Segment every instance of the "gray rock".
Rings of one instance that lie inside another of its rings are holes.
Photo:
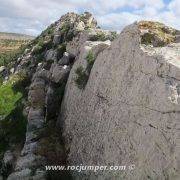
[[[66,65],[62,66],[57,65],[53,68],[52,72],[52,76],[51,80],[56,83],[64,82],[63,81],[67,78],[70,71],[70,67]]]
[[[69,53],[65,52],[63,56],[58,62],[58,64],[63,66],[64,65],[69,65],[71,61],[72,57],[73,58]]]
[[[0,73],[1,73],[6,70],[6,67],[4,66],[0,66]]]
[[[61,43],[62,42],[61,37],[61,35],[54,35],[53,42],[56,46],[57,45]]]
[[[5,165],[13,165],[14,161],[14,157],[13,153],[9,150],[7,151],[6,151],[4,155],[3,162]]]
[[[175,43],[176,41],[176,43],[180,43],[180,35],[176,35]]]
[[[5,66],[1,66],[0,69],[0,76],[4,78],[4,79],[8,77],[9,73],[8,74],[8,70]]]
[[[44,118],[38,117],[40,118],[36,119],[30,120],[27,126],[27,131],[33,131],[38,130],[44,128],[45,125],[43,124],[45,123],[44,120],[45,122]]]
[[[43,157],[32,154],[28,154],[25,156],[23,156],[19,158],[16,165],[15,170],[18,171],[28,168],[31,169],[31,168],[35,168],[41,166],[45,165],[44,164],[44,159]]]
[[[60,108],[58,107],[57,106],[57,102],[56,104],[58,97],[57,99],[57,94],[56,96],[55,91],[53,87],[49,86],[46,94],[46,121],[50,120],[48,119],[53,119],[56,115],[57,108]]]
[[[11,75],[12,74],[15,72],[15,68],[11,68],[10,71]]]
[[[54,63],[57,59],[57,54],[56,50],[51,50],[53,49],[49,50],[46,52],[45,57],[46,61],[54,61]]]
[[[26,143],[30,143],[37,139],[38,138],[38,134],[37,131],[33,131],[29,132],[26,132]]]
[[[36,149],[37,151],[38,143],[36,142],[30,142],[32,143],[26,142],[24,145],[23,150],[21,152],[21,156],[24,156],[28,154],[29,153],[35,153]]]
[[[64,129],[63,133],[66,142],[66,146],[71,148],[69,149],[68,162],[71,164],[90,164],[97,165],[101,164],[108,165],[127,165],[135,164],[135,169],[132,171],[113,171],[109,174],[100,171],[96,173],[96,179],[125,179],[129,180],[134,179],[156,179],[163,180],[167,178],[172,179],[180,179],[179,169],[180,155],[179,142],[180,96],[178,89],[179,85],[180,73],[179,53],[180,44],[172,44],[166,47],[154,48],[142,47],[140,44],[140,32],[137,25],[133,24],[125,28],[114,42],[107,48],[99,53],[92,68],[88,81],[84,90],[79,89],[74,80],[77,75],[75,71],[80,66],[86,67],[86,63],[85,58],[89,50],[93,50],[87,42],[80,48],[80,52],[72,69],[69,76],[61,109],[59,120],[63,125]],[[92,180],[94,173],[88,172],[89,174],[84,175],[84,179]]]
[[[27,168],[28,169],[24,169],[21,171],[15,172],[10,175],[7,179],[8,180],[30,180],[31,172],[31,170]]]
[[[37,170],[34,176],[33,175],[33,180],[46,180],[47,178],[47,173],[45,171],[38,169]]]

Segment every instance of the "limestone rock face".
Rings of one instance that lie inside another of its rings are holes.
[[[93,66],[87,83],[84,89],[79,89],[74,80],[77,76],[76,69],[80,66],[86,67],[85,59],[89,50],[93,50],[92,46],[86,43],[79,49],[80,53],[70,73],[61,109],[61,115],[58,120],[63,128],[63,134],[66,141],[66,146],[69,152],[68,157],[68,162],[73,165],[120,165],[135,165],[135,169],[131,171],[127,169],[126,171],[106,172],[97,172],[96,174],[89,172],[74,175],[74,179],[125,179],[129,180],[136,179],[156,179],[160,180],[169,179],[179,179],[180,175],[179,171],[180,167],[180,156],[179,141],[180,135],[179,131],[180,125],[180,65],[179,52],[180,44],[173,44],[163,48],[159,48],[147,47],[140,44],[141,40],[141,31],[136,23],[125,28],[117,39],[107,48],[98,54]]]

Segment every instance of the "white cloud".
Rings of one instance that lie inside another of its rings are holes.
[[[128,12],[124,12],[120,13],[116,14],[117,13],[108,14],[104,16],[98,16],[97,19],[99,24],[107,29],[117,30],[121,30],[122,28],[123,27],[140,19],[140,16],[138,15],[132,14]]]
[[[180,16],[180,1],[178,0],[174,0],[170,2],[172,3],[169,4],[169,9],[174,12],[175,15]]]
[[[108,29],[120,30],[126,25],[138,20],[144,19],[157,20],[173,26],[177,28],[180,28],[178,21],[180,17],[180,0],[172,0],[169,4],[165,4],[163,0],[112,0],[113,1],[105,0],[42,0],[0,0],[0,31],[18,32],[36,35],[41,32],[44,28],[54,21],[60,18],[60,16],[68,12],[79,12],[88,11],[92,12],[97,19],[100,25]]]
[[[129,24],[135,21],[144,20],[148,20],[159,21],[164,23],[175,28],[180,29],[180,25],[179,21],[180,17],[180,1],[178,0],[174,0],[167,6],[163,5],[159,0],[159,3],[156,3],[156,6],[151,5],[147,3],[143,8],[126,13],[125,12],[121,12],[114,14],[107,14],[106,16],[102,16],[98,18],[100,23],[102,23],[103,26],[107,26],[109,30],[112,27],[122,29],[124,26]],[[156,2],[150,1],[148,1],[154,3]]]

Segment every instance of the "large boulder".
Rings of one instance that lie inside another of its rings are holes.
[[[125,171],[99,171],[95,173],[91,171],[73,174],[75,179],[157,179],[161,180],[168,179],[180,179],[179,166],[180,158],[179,139],[180,99],[180,94],[179,90],[180,82],[180,68],[178,51],[180,44],[168,46],[164,49],[160,48],[149,49],[141,45],[141,31],[136,23],[125,28],[116,41],[112,42],[111,46],[98,54],[93,66],[86,85],[84,89],[80,89],[77,85],[75,80],[77,76],[77,68],[86,66],[85,59],[90,48],[81,48],[80,53],[70,73],[61,109],[61,115],[58,119],[63,131],[68,153],[68,161],[70,165],[95,165],[120,166],[125,165],[127,169]],[[133,171],[127,168],[131,165],[135,165]],[[160,53],[162,49],[164,53]]]

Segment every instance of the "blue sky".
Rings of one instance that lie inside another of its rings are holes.
[[[99,25],[105,29],[117,30],[120,31],[124,27],[129,24],[135,21],[144,20],[152,20],[159,21],[176,28],[180,30],[180,0],[0,0],[0,31],[10,32],[23,33],[31,35],[37,35],[50,24],[60,18],[60,16],[68,12],[72,12],[81,13],[85,11],[90,11],[94,16],[97,20]]]

